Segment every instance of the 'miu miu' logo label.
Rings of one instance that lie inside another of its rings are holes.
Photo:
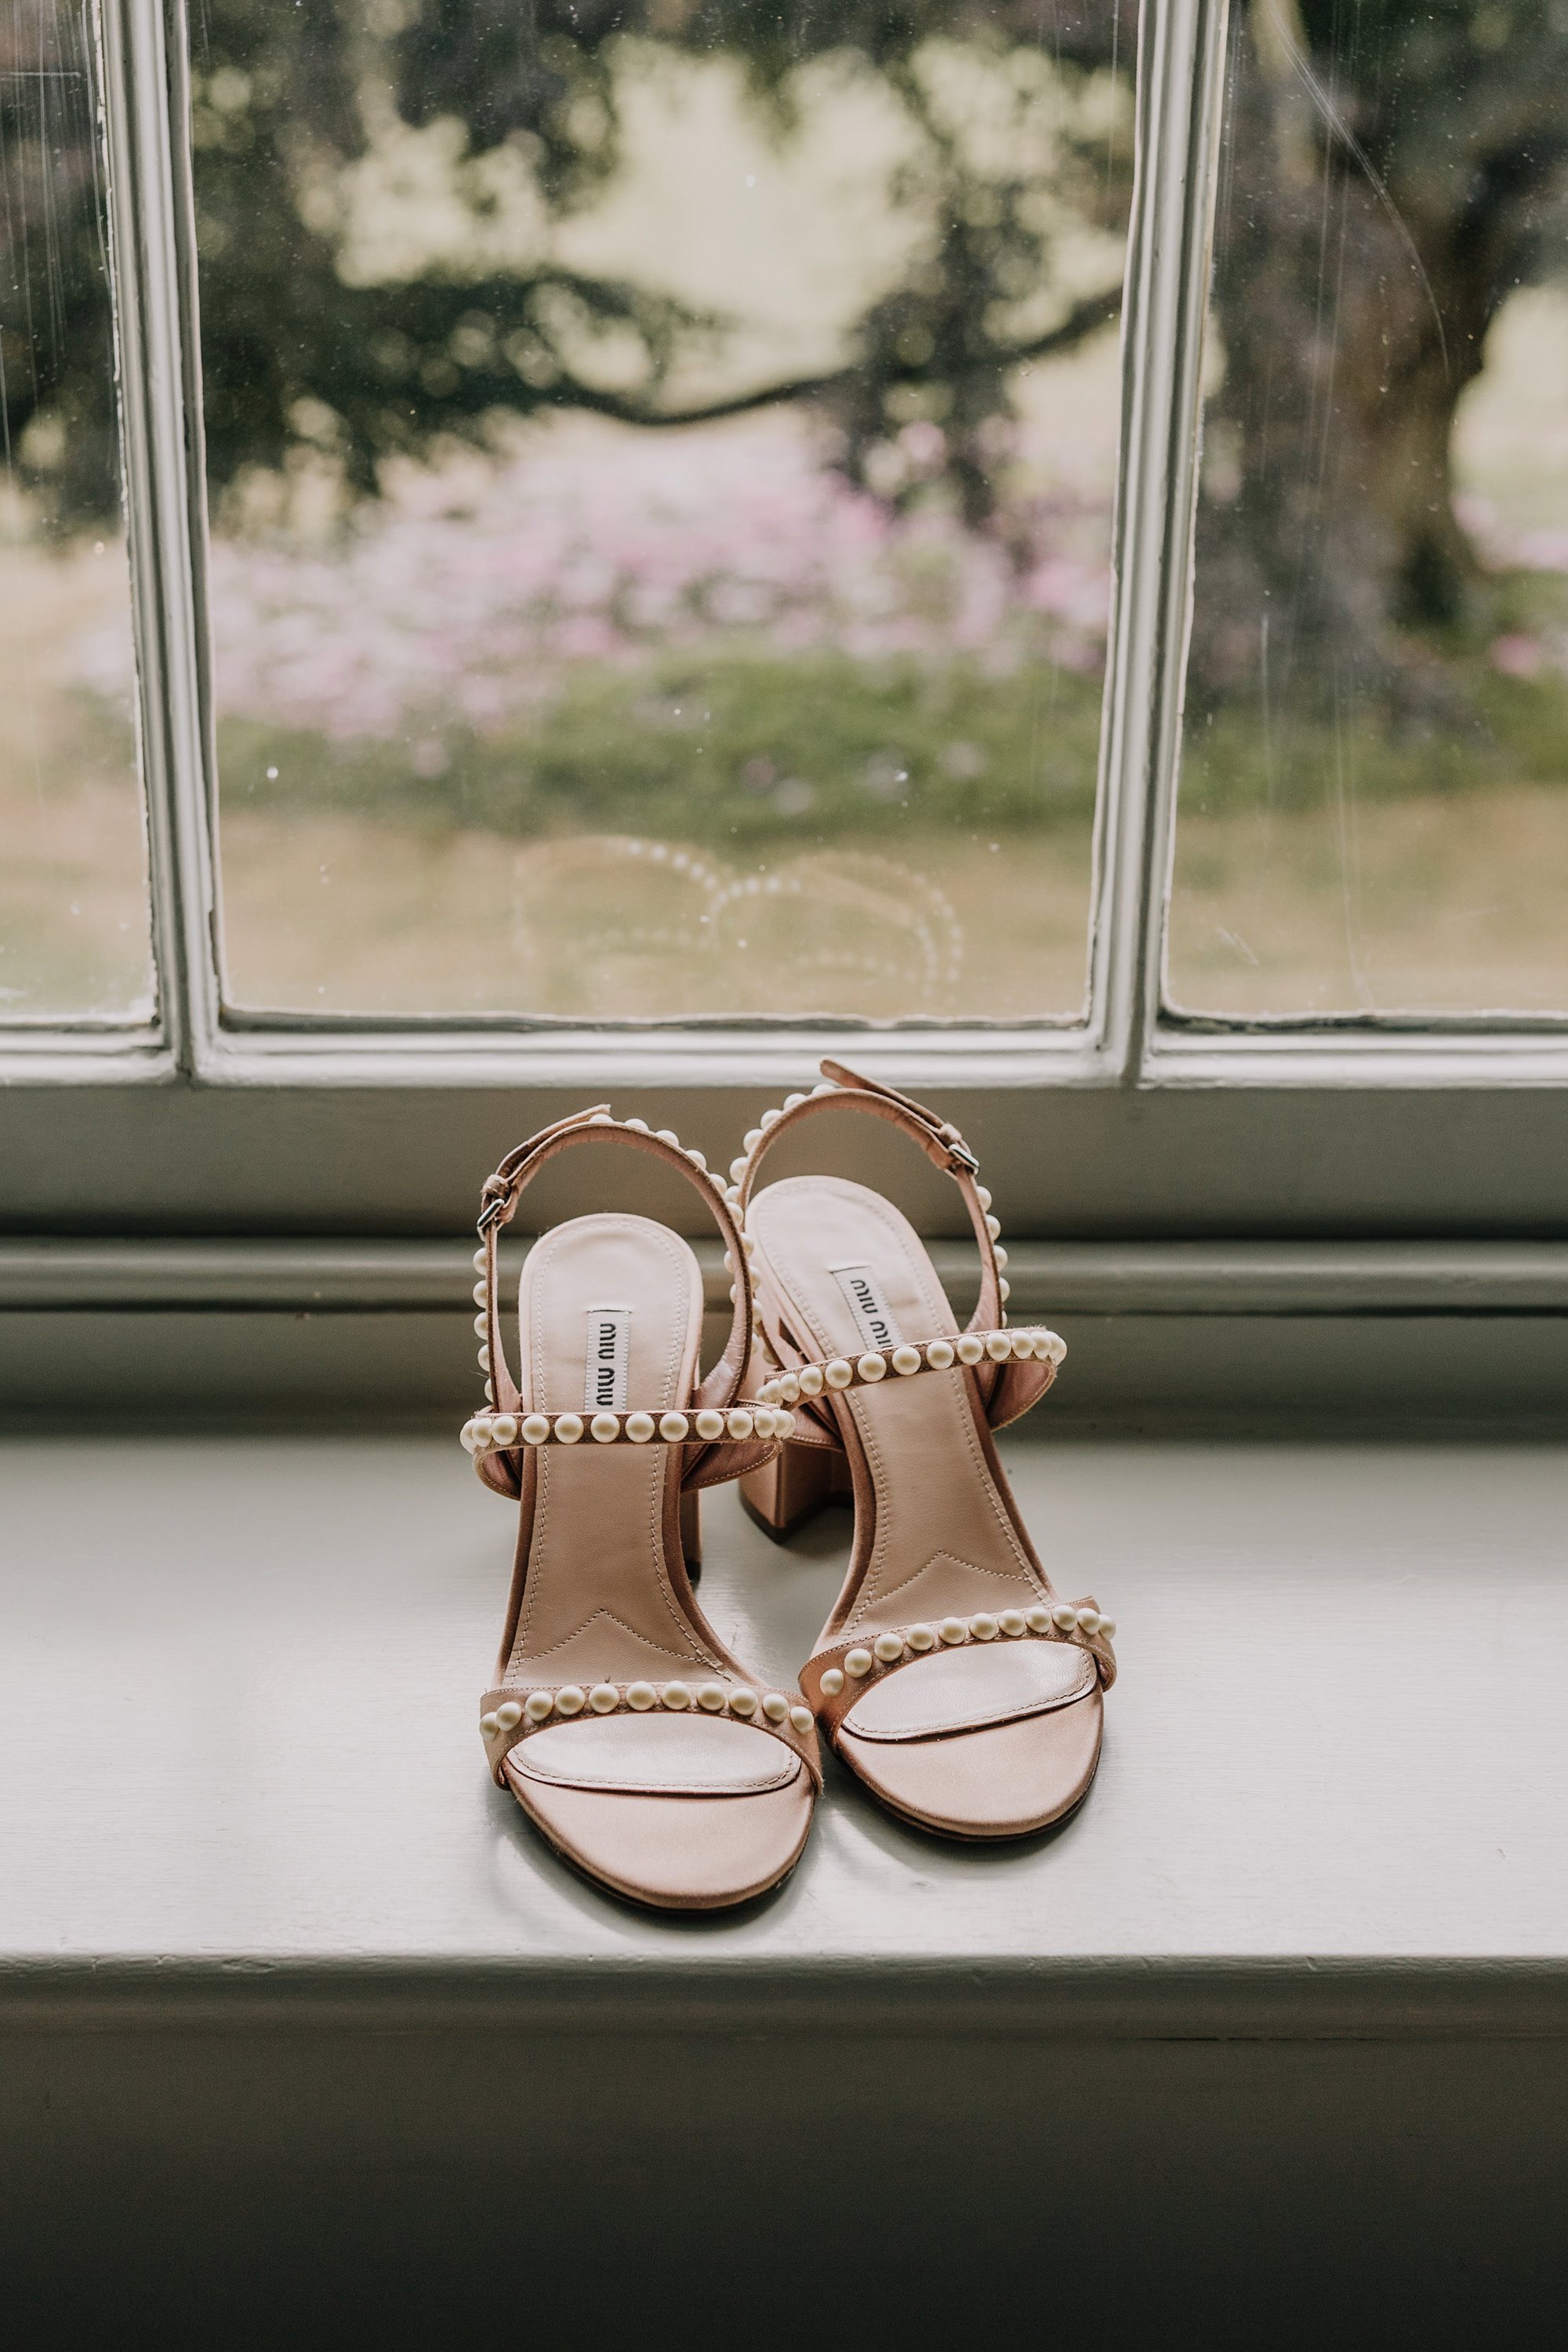
[[[585,1411],[626,1411],[627,1396],[630,1309],[625,1306],[606,1305],[588,1308],[584,1398]]]
[[[861,1264],[831,1267],[868,1347],[880,1350],[901,1345],[902,1331],[869,1265]]]

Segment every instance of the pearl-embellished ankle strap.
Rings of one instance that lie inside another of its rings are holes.
[[[1050,1329],[1016,1329],[966,1333],[952,1339],[942,1337],[920,1345],[906,1343],[879,1350],[868,1350],[856,1358],[839,1357],[804,1363],[769,1378],[758,1392],[763,1405],[793,1405],[799,1401],[882,1381],[890,1372],[897,1378],[988,1362],[1038,1361],[1050,1364],[1052,1374],[1066,1356],[1066,1341]]]
[[[795,1433],[795,1418],[792,1412],[773,1409],[771,1402],[747,1407],[654,1412],[645,1410],[480,1414],[469,1419],[459,1434],[465,1449],[475,1455],[518,1447],[583,1443],[680,1445],[786,1439]]]

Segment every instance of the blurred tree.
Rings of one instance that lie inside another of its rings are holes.
[[[1199,522],[1200,595],[1192,680],[1200,701],[1267,681],[1271,698],[1332,705],[1354,690],[1381,693],[1408,711],[1443,690],[1427,646],[1467,615],[1479,579],[1474,554],[1454,510],[1450,451],[1457,403],[1483,364],[1486,332],[1517,287],[1568,272],[1568,16],[1561,0],[1247,0],[1232,11],[1228,82],[1230,128],[1218,219],[1215,299],[1225,374],[1207,408],[1208,466]]]
[[[216,488],[313,446],[368,493],[384,459],[454,436],[483,440],[498,414],[574,407],[656,425],[807,398],[838,425],[844,470],[893,499],[924,493],[931,472],[899,484],[877,461],[912,415],[941,425],[938,466],[976,527],[991,520],[1014,371],[1022,359],[1068,349],[1115,316],[1118,289],[1071,304],[1053,292],[1053,231],[1027,171],[976,159],[944,116],[925,63],[936,41],[973,42],[1009,65],[1044,57],[1070,87],[1131,68],[1134,0],[325,0],[286,11],[268,0],[209,0],[193,15],[193,118],[208,469]],[[1215,299],[1224,374],[1209,404],[1193,686],[1199,699],[1238,690],[1268,666],[1273,692],[1310,697],[1373,684],[1408,702],[1426,676],[1413,635],[1462,618],[1476,569],[1450,498],[1449,447],[1456,401],[1481,363],[1486,330],[1513,288],[1563,268],[1568,247],[1568,12],[1562,0],[1237,0],[1230,21],[1229,117]],[[836,55],[859,58],[900,103],[932,232],[903,279],[871,301],[832,373],[757,384],[695,411],[669,395],[674,362],[723,329],[647,289],[536,263],[365,273],[349,262],[344,178],[387,125],[455,123],[452,184],[481,229],[497,204],[489,163],[515,162],[555,218],[590,203],[617,169],[620,79],[627,39],[656,40],[677,57],[731,57],[786,139],[800,67]],[[112,393],[90,113],[66,116],[10,75],[0,86],[6,184],[32,193],[0,214],[0,352],[9,444],[25,473],[53,472],[60,503],[101,509],[112,478]],[[0,57],[88,56],[89,0],[0,0]],[[1124,216],[1130,153],[1107,169],[1104,133],[1058,142],[1052,193],[1107,226]]]

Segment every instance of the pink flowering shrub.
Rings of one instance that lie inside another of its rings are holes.
[[[483,737],[503,731],[584,664],[636,666],[653,655],[700,646],[789,656],[825,648],[859,659],[968,657],[1004,676],[1031,656],[1092,672],[1102,659],[1108,602],[1109,511],[1103,499],[1064,490],[1007,512],[995,536],[976,534],[938,508],[899,516],[822,467],[805,435],[780,418],[710,431],[542,435],[508,466],[416,476],[354,520],[331,547],[219,539],[212,549],[209,592],[220,714],[348,742],[454,726]],[[105,685],[123,649],[97,639],[81,649],[86,680]]]

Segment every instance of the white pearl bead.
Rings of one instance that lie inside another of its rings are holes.
[[[682,1412],[671,1411],[661,1415],[658,1424],[659,1434],[668,1443],[680,1443],[688,1437],[689,1427],[688,1417]]]
[[[537,1724],[546,1720],[554,1709],[555,1702],[553,1695],[547,1691],[537,1691],[530,1695],[523,1710],[531,1722]]]
[[[843,1390],[852,1383],[854,1376],[854,1368],[846,1358],[836,1358],[824,1366],[824,1377],[828,1386],[836,1390]]]
[[[969,1619],[969,1631],[975,1639],[987,1642],[995,1639],[998,1632],[998,1620],[988,1612],[978,1612]]]
[[[655,1433],[656,1426],[652,1414],[638,1410],[629,1414],[625,1424],[626,1437],[635,1444],[645,1444],[650,1442]]]
[[[615,1686],[606,1683],[603,1683],[595,1686],[589,1693],[588,1703],[591,1709],[597,1714],[604,1715],[616,1710],[619,1704],[619,1695]]]
[[[478,1367],[488,1374],[491,1370],[490,1353],[488,1344],[482,1344],[478,1351]]]
[[[587,1123],[603,1126],[612,1126],[616,1124],[613,1116],[607,1111],[598,1111],[592,1115]]]
[[[858,1360],[856,1369],[861,1381],[865,1382],[874,1382],[885,1377],[887,1370],[886,1361],[880,1354],[867,1352]]]
[[[795,1372],[789,1371],[784,1373],[777,1382],[777,1402],[791,1407],[797,1402],[801,1392],[800,1381]]]
[[[955,1348],[956,1359],[963,1364],[973,1365],[980,1361],[985,1353],[984,1341],[975,1334],[966,1333],[958,1339]]]
[[[1062,1603],[1054,1607],[1051,1613],[1054,1625],[1061,1631],[1069,1632],[1076,1629],[1078,1619],[1077,1609],[1070,1604]]]
[[[679,1149],[679,1138],[674,1130],[665,1129],[657,1131],[657,1139]]]
[[[1008,1335],[1004,1332],[994,1332],[987,1337],[984,1342],[984,1354],[994,1362],[1005,1360],[1011,1356],[1011,1342]]]
[[[1047,1331],[1044,1336],[1047,1356],[1053,1364],[1059,1366],[1067,1352],[1067,1344],[1060,1335],[1053,1331]]]
[[[1101,1616],[1100,1630],[1100,1637],[1109,1643],[1114,1641],[1117,1630],[1117,1623],[1113,1618]]]
[[[1022,1636],[1026,1631],[1026,1620],[1022,1612],[1015,1609],[1009,1609],[1000,1612],[997,1621],[1001,1632],[1011,1639]]]
[[[1004,1306],[1011,1297],[1011,1286],[1005,1276],[1000,1276],[998,1280],[998,1296]]]
[[[516,1416],[508,1412],[495,1415],[491,1423],[492,1440],[500,1447],[510,1447],[517,1442],[519,1425]]]
[[[799,1736],[804,1737],[815,1728],[815,1717],[810,1709],[803,1705],[797,1704],[790,1706],[788,1713],[790,1724]]]
[[[459,1433],[460,1442],[466,1451],[472,1454],[478,1450],[478,1434],[475,1423],[471,1418],[463,1427]]]
[[[741,1155],[731,1161],[730,1171],[731,1178],[733,1184],[738,1187],[745,1172],[748,1163],[746,1157]]]
[[[778,1121],[783,1113],[779,1108],[774,1108],[766,1110],[760,1116],[760,1128],[765,1131]]]
[[[581,1711],[586,1702],[586,1695],[579,1685],[568,1685],[560,1689],[555,1696],[555,1704],[558,1710],[563,1716],[571,1717]]]
[[[756,1712],[758,1703],[755,1694],[749,1689],[742,1688],[730,1692],[728,1702],[731,1711],[742,1720],[749,1720]]]
[[[479,1725],[482,1734],[488,1738],[497,1736],[500,1730],[499,1717],[495,1712],[489,1712],[481,1716]]]
[[[700,1686],[697,1695],[698,1705],[706,1711],[715,1713],[722,1711],[726,1701],[726,1695],[723,1685],[716,1682],[709,1682]]]
[[[1092,1637],[1100,1633],[1102,1622],[1099,1613],[1095,1609],[1079,1609],[1077,1613],[1078,1630]]]
[[[993,1203],[993,1196],[989,1189],[982,1184],[977,1184],[975,1188],[976,1196],[983,1210],[989,1210]]]
[[[516,1701],[507,1700],[495,1710],[497,1723],[504,1731],[513,1729],[522,1718],[523,1707]]]
[[[825,1382],[825,1378],[822,1367],[809,1364],[802,1368],[797,1377],[800,1394],[804,1397],[813,1398],[821,1394]]]
[[[554,1435],[557,1442],[571,1444],[580,1441],[584,1433],[583,1418],[573,1411],[556,1415],[554,1422]]]
[[[787,1440],[794,1436],[796,1424],[795,1415],[791,1412],[782,1410],[774,1412],[774,1434],[780,1438]]]
[[[473,1328],[475,1334],[481,1338],[485,1338],[489,1330],[489,1318],[487,1314],[481,1313],[474,1317]]]
[[[752,1412],[752,1436],[761,1439],[771,1438],[773,1433],[773,1415],[771,1408],[765,1405],[757,1405]]]
[[[631,1131],[648,1134],[650,1130],[647,1122],[639,1118],[632,1117],[624,1121],[625,1127]]]
[[[1036,1354],[1036,1344],[1032,1334],[1011,1334],[1011,1352],[1016,1360],[1032,1360]]]
[[[496,1402],[494,1387],[490,1379],[487,1379],[484,1383],[484,1392],[487,1402],[492,1405]]]
[[[994,1262],[999,1270],[1005,1268],[1008,1262],[1008,1254],[1005,1246],[998,1243],[994,1246],[993,1255]]]
[[[754,1416],[752,1411],[744,1408],[736,1408],[730,1411],[726,1424],[729,1435],[732,1440],[742,1441],[751,1438],[753,1433]]]
[[[878,1660],[886,1664],[893,1664],[904,1656],[905,1643],[903,1638],[897,1633],[886,1633],[878,1637],[874,1645],[875,1654]]]
[[[935,1646],[938,1638],[935,1629],[929,1624],[921,1622],[910,1626],[907,1630],[905,1638],[909,1648],[917,1653],[922,1654],[930,1651]]]
[[[891,1359],[892,1367],[897,1373],[903,1376],[912,1375],[921,1370],[922,1361],[919,1349],[906,1343],[894,1349]]]
[[[786,1113],[796,1109],[808,1098],[805,1094],[797,1092],[786,1097],[783,1108]]]
[[[1045,1634],[1050,1630],[1053,1620],[1050,1609],[1041,1605],[1031,1606],[1026,1613],[1026,1622],[1030,1630],[1037,1634]]]
[[[837,1667],[829,1667],[820,1676],[820,1688],[823,1694],[829,1698],[835,1697],[843,1690],[845,1679],[842,1670]]]
[[[783,1695],[773,1692],[764,1696],[762,1703],[763,1715],[773,1724],[782,1723],[787,1717],[789,1710],[789,1702]]]
[[[933,1369],[946,1369],[951,1367],[956,1359],[953,1344],[944,1339],[938,1339],[929,1344],[926,1349],[926,1362]]]
[[[731,1283],[729,1286],[728,1296],[731,1304],[734,1305],[739,1303],[740,1293],[737,1285]]]
[[[473,1252],[472,1265],[476,1273],[482,1274],[487,1271],[487,1252],[482,1244]]]
[[[489,1296],[487,1283],[481,1280],[474,1284],[472,1290],[473,1301],[477,1307],[486,1307]]]
[[[871,1652],[864,1647],[857,1647],[847,1652],[843,1661],[844,1669],[853,1678],[861,1679],[871,1672],[874,1662]]]
[[[473,1422],[473,1452],[477,1454],[488,1453],[491,1446],[490,1428],[488,1420],[479,1419]]]
[[[690,1163],[702,1172],[707,1174],[708,1171],[705,1156],[699,1148],[687,1148],[685,1155]]]
[[[989,1238],[994,1242],[999,1238],[1002,1229],[999,1220],[993,1215],[987,1214],[985,1218],[985,1226]]]
[[[748,1155],[753,1150],[762,1139],[763,1129],[759,1127],[748,1130],[743,1137],[743,1143],[745,1150]]]
[[[818,1097],[836,1093],[838,1089],[836,1081],[824,1080],[814,1086],[811,1091],[813,1097]]]
[[[957,1646],[968,1639],[968,1628],[964,1621],[956,1617],[949,1616],[941,1622],[938,1630],[942,1643]]]
[[[690,1689],[683,1683],[677,1681],[665,1685],[661,1695],[663,1706],[673,1711],[682,1711],[689,1707],[691,1701]]]
[[[605,1444],[615,1442],[619,1436],[620,1425],[616,1416],[609,1412],[600,1412],[594,1416],[590,1425],[591,1433],[595,1442]]]
[[[546,1442],[550,1433],[550,1423],[547,1416],[535,1412],[525,1416],[521,1423],[521,1434],[525,1443],[531,1445],[539,1445]]]
[[[722,1437],[725,1431],[724,1416],[716,1410],[703,1409],[695,1415],[695,1427],[699,1437],[707,1442],[713,1442]]]
[[[632,1682],[627,1687],[626,1697],[628,1706],[636,1711],[647,1711],[657,1704],[658,1694],[653,1685],[645,1680]]]
[[[763,1383],[759,1391],[759,1401],[763,1407],[772,1407],[779,1399],[779,1381],[770,1379]]]

